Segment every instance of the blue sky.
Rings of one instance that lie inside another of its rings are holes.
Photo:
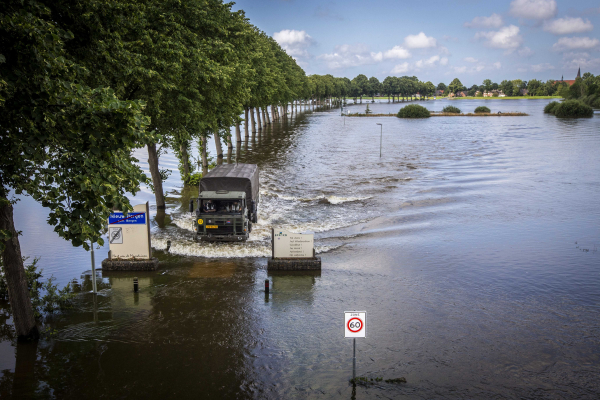
[[[584,72],[600,73],[600,1],[582,0],[575,1],[547,0],[479,1],[475,0],[443,1],[387,1],[239,0],[234,6],[234,10],[243,9],[253,24],[275,38],[308,74],[331,74],[335,76],[352,78],[361,73],[382,79],[388,76],[416,75],[421,81],[443,82],[448,83],[457,76],[464,85],[480,84],[486,78],[499,82],[505,79],[560,79],[561,75],[566,79],[574,79],[579,65]]]

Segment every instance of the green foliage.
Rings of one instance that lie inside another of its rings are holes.
[[[588,105],[578,100],[565,100],[554,108],[553,114],[558,117],[565,118],[592,117],[593,115],[593,109]]]
[[[397,115],[398,118],[426,118],[430,117],[430,111],[426,108],[420,105],[416,104],[410,104],[400,109]]]
[[[459,91],[462,91],[466,89],[459,79],[457,78],[455,78],[448,86],[449,93],[450,92],[455,93]]]
[[[203,174],[200,172],[190,174],[186,177],[185,177],[184,181],[187,185],[198,186],[201,179],[202,179],[202,175]]]
[[[557,106],[561,104],[560,103],[556,101],[552,101],[546,105],[544,109],[544,113],[554,114],[554,111]]]
[[[447,113],[455,113],[460,114],[461,112],[462,111],[458,108],[454,106],[449,105],[445,107],[444,107],[442,111],[442,112]]]
[[[488,107],[484,106],[479,106],[473,111],[476,113],[490,113],[491,111]]]

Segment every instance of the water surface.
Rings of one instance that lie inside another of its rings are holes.
[[[74,309],[56,316],[50,323],[57,333],[33,346],[0,341],[0,389],[43,397],[258,398],[427,398],[450,397],[483,398],[597,398],[600,394],[600,257],[598,251],[600,243],[600,118],[563,120],[542,113],[547,100],[441,101],[423,103],[433,111],[451,103],[468,113],[483,103],[495,112],[523,111],[530,117],[429,118],[421,121],[392,118],[340,118],[338,109],[303,112],[270,127],[239,147],[238,161],[259,164],[261,184],[260,219],[246,244],[199,244],[191,241],[191,215],[185,211],[188,197],[198,191],[181,187],[176,160],[170,153],[161,157],[161,164],[174,170],[166,184],[168,206],[164,217],[153,210],[152,242],[162,267],[155,273],[105,273],[100,295],[81,294]],[[23,255],[40,257],[45,274],[54,274],[62,285],[75,277],[89,287],[89,254],[57,237],[45,222],[47,211],[25,198],[16,207],[15,223],[22,232]],[[324,265],[320,273],[271,273],[266,268],[272,226],[315,234],[315,244]],[[357,340],[357,374],[371,378],[407,378],[407,384],[380,383],[353,388],[347,381],[352,377],[352,341],[343,337],[344,310],[368,310],[368,338]],[[383,102],[369,105],[375,113],[395,113],[402,105]],[[153,194],[145,188],[131,202],[153,202]],[[132,293],[132,277],[140,278],[140,293]],[[264,294],[264,279],[272,281],[270,296]],[[351,113],[367,108],[365,103],[350,106]],[[146,156],[142,149],[137,154],[144,169]],[[108,249],[99,247],[96,259],[102,259]],[[173,243],[169,253],[165,253],[167,239]]]

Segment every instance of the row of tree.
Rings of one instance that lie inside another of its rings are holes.
[[[361,103],[363,97],[386,96],[394,101],[397,98],[411,98],[418,94],[425,97],[433,95],[436,89],[432,82],[422,82],[415,76],[410,77],[406,76],[398,77],[388,76],[381,82],[375,77],[368,78],[364,74],[360,74],[351,80],[348,78],[337,78],[330,75],[313,75],[309,76],[309,89],[310,97],[314,99],[333,98],[342,99],[349,98],[360,99]]]
[[[534,79],[528,81],[524,81],[520,79],[512,80],[504,80],[499,84],[489,79],[485,79],[481,85],[473,85],[469,88],[465,87],[457,77],[447,86],[443,83],[438,83],[437,90],[444,90],[444,95],[451,93],[465,92],[469,96],[476,96],[477,92],[481,95],[486,91],[492,91],[501,90],[507,96],[519,96],[523,95],[522,89],[527,89],[526,95],[531,96],[548,96],[559,95],[560,90],[569,87],[567,83],[559,81],[551,80],[544,82]]]
[[[200,144],[204,171],[208,168],[205,143],[212,135],[219,149],[223,140],[231,145],[231,127],[235,126],[238,136],[243,115],[256,115],[259,127],[284,115],[290,102],[311,97],[309,81],[304,72],[273,39],[248,22],[243,12],[234,12],[221,0],[102,0],[79,2],[64,0],[5,0],[0,3],[0,245],[17,336],[38,336],[26,285],[18,237],[13,218],[14,194],[25,193],[50,209],[48,222],[60,236],[88,250],[93,243],[103,243],[102,234],[111,209],[131,210],[128,195],[136,193],[143,182],[153,185],[157,208],[165,208],[158,149],[170,146],[179,156],[185,173],[190,174],[189,147],[196,142]],[[151,181],[138,167],[131,151],[144,146],[148,149]]]

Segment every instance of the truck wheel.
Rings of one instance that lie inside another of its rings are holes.
[[[248,232],[249,234],[252,230],[252,222],[248,222]]]

